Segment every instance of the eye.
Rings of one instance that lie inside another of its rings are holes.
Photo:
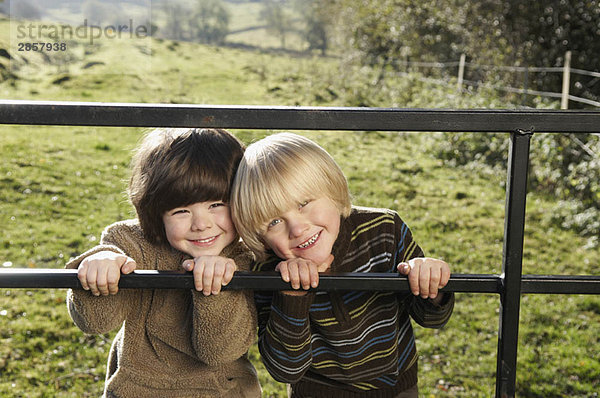
[[[215,202],[209,205],[209,207],[210,209],[224,206],[227,206],[227,204],[223,202]]]
[[[267,229],[271,228],[281,223],[281,219],[272,219],[267,225]]]
[[[188,212],[188,210],[186,209],[180,208],[176,208],[178,209],[174,209],[168,212],[171,215],[184,214]]]
[[[300,203],[299,203],[298,207],[301,208],[302,208],[308,205],[312,200],[306,200],[304,201]]]

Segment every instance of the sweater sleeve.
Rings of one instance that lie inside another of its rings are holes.
[[[442,301],[438,304],[434,304],[431,299],[425,299],[409,294],[405,299],[410,315],[419,325],[429,328],[441,328],[447,323],[453,311],[455,298],[453,292],[441,292],[443,295]],[[397,244],[394,259],[394,268],[400,263],[415,258],[425,256],[422,249],[413,239],[412,233],[407,225],[406,225],[395,212],[395,234]]]
[[[136,304],[132,302],[134,292],[130,290],[120,290],[116,295],[102,296],[95,296],[89,291],[81,289],[70,289],[67,293],[67,309],[74,323],[85,333],[96,334],[107,333],[121,326],[131,308]],[[139,266],[140,254],[136,250],[135,239],[125,230],[114,225],[109,227],[103,232],[100,244],[77,257],[66,264],[67,269],[77,269],[84,258],[101,251],[113,251],[117,253],[128,255],[136,260]],[[128,246],[130,250],[123,250],[123,246]]]
[[[205,296],[200,292],[192,289],[193,305],[193,346],[199,359],[209,365],[217,365],[233,361],[243,356],[256,341],[257,320],[252,291],[248,290],[225,290],[217,295]],[[239,270],[248,270],[251,262],[250,252],[242,248],[226,254],[235,260]]]
[[[258,329],[258,345],[262,360],[267,370],[276,381],[287,383],[296,383],[301,379],[312,363],[311,333],[309,315],[310,307],[314,300],[314,293],[309,293],[303,296],[294,296],[286,295],[280,292],[255,292],[255,301],[258,314],[259,331]],[[271,271],[279,260],[278,259],[266,264],[259,264],[255,270],[264,271]]]
[[[442,328],[448,321],[453,311],[455,297],[453,292],[444,292],[442,300],[439,304],[435,304],[429,299],[425,299],[411,295],[412,297],[412,305],[409,305],[411,317],[421,326],[429,328]]]

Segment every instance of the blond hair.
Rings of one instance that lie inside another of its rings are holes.
[[[264,258],[266,249],[261,237],[265,233],[268,222],[306,200],[326,197],[334,202],[341,216],[348,217],[351,207],[350,196],[346,179],[340,167],[324,149],[306,137],[290,133],[279,133],[267,137],[248,146],[241,161],[231,189],[231,204],[232,218],[240,235],[251,250],[260,258]]]

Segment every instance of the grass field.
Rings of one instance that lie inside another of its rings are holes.
[[[166,41],[151,41],[151,53],[142,51],[135,43],[112,41],[92,46],[71,42],[75,59],[67,65],[50,64],[33,54],[19,55],[12,65],[16,80],[5,74],[0,86],[0,98],[11,99],[176,103],[302,105],[344,105],[340,96],[330,100],[325,93],[338,90],[318,80],[336,73],[336,65],[330,60],[294,58]],[[131,153],[143,131],[127,128],[1,126],[0,131],[0,222],[4,229],[0,249],[0,263],[5,267],[62,268],[69,258],[95,245],[105,225],[133,215],[124,193]],[[428,255],[445,259],[456,273],[499,273],[502,259],[505,170],[491,171],[483,167],[450,168],[434,156],[436,143],[446,138],[443,134],[367,132],[314,132],[303,132],[329,150],[347,175],[356,205],[396,208]],[[0,294],[0,397],[89,397],[101,395],[107,352],[114,333],[90,337],[77,329],[67,315],[64,290],[1,289]],[[522,298],[517,385],[520,397],[594,397],[600,389],[600,297],[533,295]],[[499,300],[495,294],[458,294],[454,315],[445,329],[434,331],[415,327],[420,358],[419,387],[423,397],[489,397],[494,395]],[[547,215],[553,211],[554,199],[531,193],[528,197],[524,274],[598,274],[599,249],[587,245],[587,240],[550,224]],[[260,373],[265,397],[282,397],[284,389],[264,372],[255,348],[250,352]],[[5,21],[0,21],[0,48],[11,48]],[[235,131],[247,143],[270,132]],[[399,107],[411,105],[398,96]],[[102,62],[86,69],[89,62]]]

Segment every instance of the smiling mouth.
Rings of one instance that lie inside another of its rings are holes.
[[[308,247],[315,243],[318,239],[320,237],[321,231],[316,234],[303,243],[297,246],[299,248],[303,249]]]
[[[192,243],[199,244],[209,244],[216,240],[218,236],[211,236],[213,237],[205,238],[206,239],[191,240]]]

